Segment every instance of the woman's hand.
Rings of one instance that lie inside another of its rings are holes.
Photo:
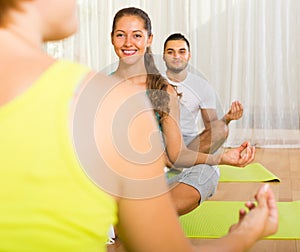
[[[255,241],[262,238],[273,234],[277,232],[278,228],[278,211],[274,195],[268,184],[264,184],[266,185],[261,186],[255,196],[257,202],[257,206],[252,202],[248,202],[244,204],[248,208],[249,212],[247,213],[245,209],[241,209],[239,213],[239,222],[230,227],[229,232],[244,232],[248,235]]]

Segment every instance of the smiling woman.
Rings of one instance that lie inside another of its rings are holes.
[[[134,16],[123,16],[122,19],[122,23],[128,24],[121,27],[118,26],[119,22],[118,21],[113,29],[112,36],[112,43],[117,56],[128,64],[133,64],[137,62],[134,62],[142,57],[137,57],[138,56],[144,56],[146,48],[150,46],[152,42],[152,33],[149,37],[145,29],[141,30],[138,29],[139,25],[141,21]],[[134,59],[131,63],[127,60]],[[132,57],[128,58],[128,56],[136,56],[136,57]]]
[[[240,166],[244,166],[253,160],[254,156],[255,150],[249,143],[243,143],[239,148],[233,149],[221,154],[217,154],[213,155],[189,148],[185,145],[179,125],[179,120],[180,114],[178,97],[180,97],[175,88],[169,84],[156,68],[150,48],[152,41],[152,30],[151,21],[148,15],[143,10],[133,7],[121,9],[117,12],[113,21],[111,36],[114,49],[119,59],[118,67],[112,75],[117,78],[122,82],[129,82],[146,93],[152,104],[159,127],[161,131],[162,141],[165,148],[164,157],[168,167],[190,168],[183,171],[179,176],[169,180],[172,196],[177,210],[179,214],[184,214],[192,210],[214,194],[218,181],[218,168],[212,165],[221,164],[228,164]],[[245,150],[245,154],[241,153]]]
[[[148,89],[148,95],[154,107],[160,118],[163,118],[168,111],[168,104],[169,98],[166,92],[156,92],[156,96],[152,94],[157,90],[166,91],[168,84],[166,80],[161,75],[155,64],[151,49],[152,40],[153,38],[151,21],[147,13],[137,8],[130,7],[122,9],[116,13],[113,22],[111,35],[111,39],[115,52],[119,59],[118,67],[114,74],[124,80],[125,78],[136,79],[134,83],[145,90]]]

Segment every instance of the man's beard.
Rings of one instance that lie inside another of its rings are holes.
[[[167,65],[167,69],[172,72],[177,74],[178,73],[179,73],[185,69],[186,69],[187,65],[187,64],[182,65],[184,66],[178,67],[174,67],[168,64]]]

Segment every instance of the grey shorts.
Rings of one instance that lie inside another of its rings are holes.
[[[213,196],[217,188],[218,183],[220,174],[218,166],[212,166],[205,164],[198,164],[198,165],[185,169],[181,172],[172,169],[167,172],[167,181],[170,186],[172,186],[180,182],[191,186],[198,190],[201,196],[201,201],[198,203],[201,203]]]

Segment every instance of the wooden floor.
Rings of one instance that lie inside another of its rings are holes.
[[[256,149],[256,157],[254,162],[259,162],[281,179],[281,183],[270,183],[272,188],[274,191],[277,201],[284,202],[300,200],[300,149],[275,149]],[[228,200],[232,201],[236,200],[241,201],[253,200],[253,194],[259,186],[259,183],[235,183],[219,183],[217,192],[211,200]],[[249,251],[253,252],[300,252],[300,240],[261,240],[254,245]],[[118,240],[115,245],[111,245],[107,248],[109,252],[126,252]],[[190,239],[193,244],[198,244],[208,242],[204,239]]]

